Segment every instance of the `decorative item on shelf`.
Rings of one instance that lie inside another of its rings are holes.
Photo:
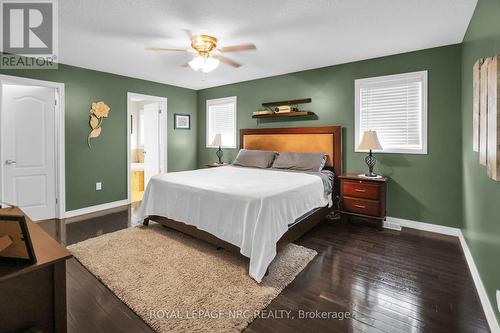
[[[104,118],[109,116],[110,107],[102,101],[98,102],[93,102],[91,106],[89,124],[92,129],[88,136],[87,141],[89,148],[91,148],[90,140],[99,137],[101,133],[101,126]]]
[[[265,115],[269,115],[275,113],[271,110],[266,109],[264,110],[263,110],[259,109],[260,110],[254,111],[252,115],[254,116]]]
[[[369,155],[364,159],[370,171],[364,175],[367,177],[378,177],[378,175],[373,172],[373,168],[376,163],[376,158],[372,155],[372,150],[381,150],[382,148],[377,136],[377,131],[369,130],[364,132],[362,140],[357,149],[369,150]]]
[[[182,129],[189,130],[190,128],[190,115],[188,114],[178,114],[174,113],[174,129]]]
[[[275,109],[275,113],[288,113],[292,111],[292,107],[290,105],[287,105],[283,106],[277,106]]]
[[[212,142],[212,146],[217,147],[218,147],[216,154],[218,158],[218,164],[222,164],[223,163],[222,160],[223,152],[221,148],[222,144],[222,137],[221,133],[217,133],[214,137],[213,141]]]

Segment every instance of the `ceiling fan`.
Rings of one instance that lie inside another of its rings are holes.
[[[253,44],[245,44],[222,47],[217,48],[217,38],[209,35],[201,34],[198,35],[191,36],[191,48],[171,48],[147,47],[146,50],[157,51],[165,51],[188,52],[194,53],[197,55],[192,60],[180,66],[183,67],[190,67],[196,71],[200,70],[205,73],[211,72],[217,68],[220,62],[222,62],[233,67],[237,68],[241,66],[241,64],[220,54],[225,53],[251,50],[255,50],[256,46]]]

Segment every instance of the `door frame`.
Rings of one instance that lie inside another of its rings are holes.
[[[0,74],[0,114],[2,111],[2,88],[3,84],[11,84],[29,86],[38,86],[55,89],[55,145],[54,149],[55,157],[55,189],[56,197],[55,218],[61,219],[65,218],[65,142],[65,87],[64,83],[26,78]],[[4,196],[3,180],[4,170],[4,164],[0,162],[0,194],[3,199]],[[3,161],[3,154],[0,150],[0,161]],[[0,148],[1,146],[1,135],[0,137]],[[1,116],[0,118],[0,126],[1,124]]]
[[[147,95],[139,93],[127,92],[127,202],[131,204],[131,172],[130,168],[131,164],[131,156],[130,152],[131,146],[130,138],[131,124],[130,120],[131,114],[131,98],[133,97],[145,99],[149,101],[158,102],[160,103],[160,123],[159,144],[160,158],[159,165],[160,173],[167,172],[167,156],[165,153],[165,148],[167,145],[167,127],[168,119],[167,114],[168,110],[167,108],[168,98],[166,97]]]

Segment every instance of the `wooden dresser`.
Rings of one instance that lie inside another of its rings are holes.
[[[348,173],[339,177],[340,181],[341,205],[341,212],[342,220],[346,221],[351,217],[355,217],[376,222],[380,230],[386,217],[386,190],[388,178],[384,177],[378,178],[369,178],[360,176],[357,174]]]
[[[34,223],[26,216],[26,220],[37,261],[34,265],[9,262],[0,262],[0,332],[23,332],[31,329],[35,332],[67,332],[66,283],[66,260],[72,257],[66,248],[58,243],[52,238],[39,226]],[[19,215],[24,214],[17,208],[2,208],[0,214],[6,215]]]

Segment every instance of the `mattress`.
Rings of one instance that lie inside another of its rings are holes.
[[[231,166],[170,173],[152,177],[145,191],[141,206],[133,218],[136,223],[151,215],[161,216],[196,227],[240,248],[241,254],[250,258],[249,275],[259,283],[262,279],[268,266],[276,255],[276,244],[292,223],[304,215],[317,208],[331,205],[331,196],[325,189],[321,174],[316,174],[266,169],[247,168]]]
[[[301,216],[294,221],[288,224],[288,227],[289,229],[294,226],[299,224],[304,221],[309,217],[324,207],[317,207],[306,213]]]

